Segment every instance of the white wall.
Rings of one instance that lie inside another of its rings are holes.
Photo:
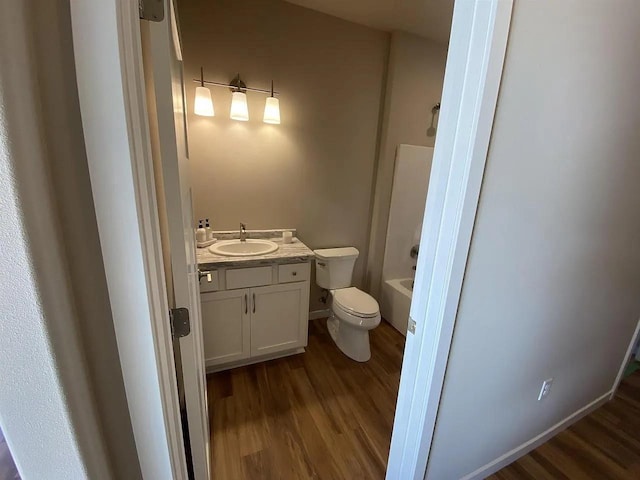
[[[24,478],[85,478],[87,474],[76,440],[73,435],[68,405],[63,401],[63,388],[57,374],[57,367],[51,355],[45,314],[35,280],[37,274],[31,264],[30,253],[14,180],[15,147],[11,148],[8,131],[0,131],[0,187],[3,193],[0,203],[0,229],[1,233],[0,266],[4,276],[0,284],[0,300],[2,320],[0,324],[0,373],[2,380],[2,388],[0,392],[0,422],[20,473]],[[30,457],[25,454],[31,449],[34,454]],[[2,125],[6,121],[3,114]]]
[[[96,404],[99,409],[102,428],[115,470],[121,477],[135,479],[141,475],[129,414],[120,365],[93,204],[78,101],[77,92],[68,86],[76,83],[72,44],[69,3],[63,0],[55,0],[39,6],[37,15],[33,15],[36,42],[33,54],[39,66],[38,72],[40,109],[39,114],[47,140],[48,151],[51,157],[48,170],[59,214],[56,220],[63,238],[69,277],[72,285],[75,306],[79,319],[77,326],[87,351],[86,361],[93,383]]]
[[[427,478],[437,480],[458,479],[485,466],[502,455],[517,448],[612,390],[640,315],[640,188],[640,95],[640,57],[636,54],[640,38],[640,5],[632,1],[619,1],[619,9],[598,0],[561,2],[544,0],[515,3],[509,44],[483,186],[428,469]],[[554,377],[551,395],[540,403],[536,400],[543,380]]]
[[[396,149],[399,144],[407,144],[433,147],[435,138],[427,136],[427,130],[430,126],[432,108],[441,98],[447,50],[446,46],[418,36],[402,32],[393,32],[391,40],[379,158],[376,176],[375,196],[373,202],[371,231],[367,265],[367,286],[374,296],[378,295],[382,273],[382,267],[391,198]]]
[[[191,111],[196,85],[190,80],[199,77],[201,65],[208,80],[228,82],[239,72],[250,87],[269,88],[272,80],[280,93],[281,125],[267,125],[261,122],[266,95],[249,92],[248,97],[250,121],[245,123],[228,119],[231,95],[229,89],[211,88],[217,117],[205,118],[189,113],[189,141],[195,218],[212,217],[214,229],[237,229],[241,220],[251,228],[296,227],[302,240],[313,248],[354,245],[362,252],[355,271],[355,283],[361,286],[369,239],[370,212],[384,72],[386,67],[389,34],[278,0],[219,1],[185,0],[180,3],[178,12],[182,31],[188,106]],[[321,307],[317,302],[319,292],[311,295],[312,309]]]
[[[57,1],[42,5],[26,2],[3,2],[0,7],[0,161],[0,268],[2,272],[0,284],[0,422],[22,479],[139,478],[135,446],[127,436],[128,413],[118,364],[114,345],[109,308],[103,309],[106,292],[101,289],[101,260],[96,232],[82,229],[95,226],[81,133],[69,33],[69,2]]]
[[[176,414],[179,408],[174,379],[175,369],[172,353],[158,219],[146,116],[146,106],[142,100],[143,66],[137,4],[115,0],[87,0],[71,4],[73,43],[79,100],[88,167],[92,188],[93,202],[120,363],[140,469],[144,478],[175,479],[187,474],[179,444],[180,426]]]

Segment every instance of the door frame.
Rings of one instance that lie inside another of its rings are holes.
[[[187,479],[167,310],[167,301],[147,118],[137,3],[124,0],[87,0],[71,3],[75,57],[82,118],[98,225],[128,403],[144,478]],[[387,473],[387,479],[424,479],[432,439],[476,211],[501,77],[513,0],[456,1],[442,100],[442,107],[423,228],[411,316],[416,322],[416,334],[408,334]],[[132,296],[117,283],[125,281],[145,294]],[[124,252],[135,260],[136,269],[119,261]],[[132,324],[149,335],[131,340]],[[105,188],[103,183],[119,184],[120,189]]]
[[[143,478],[174,480],[188,480],[176,378],[160,232],[146,100],[138,3],[126,0],[84,0],[71,3],[74,54],[81,115],[96,215],[120,360],[129,410]]]
[[[170,263],[171,267],[164,275],[171,275],[169,308],[188,307],[191,333],[174,341],[174,355],[180,357],[178,375],[181,381],[179,391],[188,438],[184,443],[188,452],[187,461],[189,473],[196,480],[209,480],[210,439],[205,368],[202,339],[202,322],[195,234],[193,228],[193,218],[187,138],[186,97],[182,66],[183,62],[181,41],[176,17],[174,11],[175,0],[165,0],[167,7],[163,22],[146,22],[143,26],[149,35],[143,43],[142,55],[146,62],[145,85],[153,94],[152,100],[147,90],[146,100],[154,102],[150,135],[157,139],[157,157],[153,162],[162,172],[154,172],[155,180],[163,184],[164,194],[160,202],[165,208],[167,234],[165,246],[165,265]]]
[[[406,343],[386,479],[422,480],[425,476],[448,359],[485,166],[508,39],[513,0],[476,0],[472,2],[456,1],[445,74],[442,104],[426,203],[410,317],[415,323],[415,334],[408,332]]]

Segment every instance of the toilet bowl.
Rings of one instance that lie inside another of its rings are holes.
[[[331,314],[327,322],[327,326],[332,339],[340,350],[351,359],[361,362],[367,362],[371,357],[369,331],[380,324],[381,318],[378,303],[373,297],[355,287],[351,286],[353,270],[359,253],[353,246],[343,248],[321,249],[314,251],[316,258],[316,284],[330,291],[330,304]]]
[[[376,327],[380,324],[381,318],[378,303],[374,298],[354,287],[331,290],[331,315],[327,322],[327,327],[332,338],[340,350],[350,358],[359,362],[367,362],[371,357],[369,331]]]

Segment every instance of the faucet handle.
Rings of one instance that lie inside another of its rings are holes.
[[[242,230],[246,230],[246,224],[245,224],[241,222],[240,225],[240,229]]]

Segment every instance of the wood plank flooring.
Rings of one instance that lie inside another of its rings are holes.
[[[308,349],[304,354],[214,374],[208,377],[208,392],[211,435],[212,478],[216,480],[269,479],[383,479],[385,474],[404,346],[404,337],[385,322],[371,332],[372,360],[363,364],[352,361],[340,352],[329,337],[324,320],[310,322]]]
[[[212,478],[216,480],[305,479],[383,479],[385,473],[405,338],[384,321],[371,335],[373,359],[363,365],[352,361],[339,352],[329,337],[324,320],[310,323],[309,347],[304,354],[208,376],[209,411],[211,424]],[[626,379],[613,400],[527,455],[493,475],[489,480],[632,480],[640,480],[640,370]]]
[[[640,480],[640,371],[637,371],[623,381],[614,399],[525,456],[490,477],[489,480],[536,480],[559,479],[582,480]]]

